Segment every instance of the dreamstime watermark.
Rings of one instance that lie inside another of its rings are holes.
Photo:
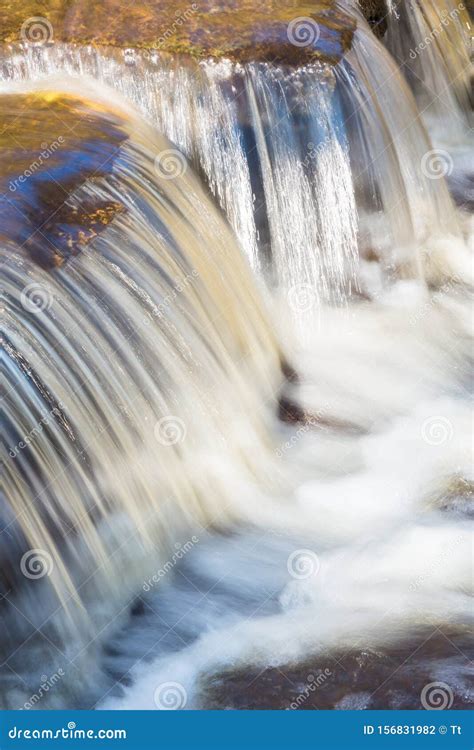
[[[296,710],[301,707],[314,692],[325,685],[327,679],[333,675],[333,673],[329,668],[325,668],[316,676],[313,674],[308,674],[307,679],[307,684],[304,689],[289,705],[286,710]]]
[[[198,5],[194,2],[183,11],[176,11],[175,14],[176,18],[157,40],[156,46],[157,50],[163,48],[169,40],[175,35],[179,28],[186,24],[198,11]]]
[[[163,417],[156,422],[154,430],[155,437],[159,443],[165,446],[171,446],[183,442],[187,433],[187,429],[183,420],[174,415],[169,415],[164,417]]]
[[[52,421],[54,417],[61,417],[61,409],[65,407],[60,401],[58,406],[53,408],[48,414],[43,415],[36,425],[24,436],[22,440],[13,447],[9,449],[9,454],[11,458],[16,458],[22,450],[32,443],[36,438],[39,435],[43,432],[43,427],[47,425]]]
[[[454,695],[450,686],[443,682],[432,682],[423,687],[420,698],[422,707],[427,710],[445,710],[450,709],[454,701]]]
[[[421,160],[421,171],[425,177],[432,180],[443,178],[452,174],[453,168],[453,160],[449,153],[442,149],[432,149],[424,154]]]
[[[64,669],[60,668],[55,673],[50,676],[42,675],[41,678],[41,683],[37,691],[31,695],[29,699],[23,704],[22,710],[32,710],[42,699],[61,679],[65,674]]]
[[[291,438],[277,448],[275,452],[277,457],[281,458],[299,442],[310,430],[318,425],[326,412],[323,408],[319,410],[309,416],[310,417],[305,418],[304,424],[300,425],[291,437]]]
[[[23,22],[20,32],[20,37],[23,42],[35,45],[40,45],[50,43],[53,41],[53,27],[51,23],[47,18],[38,16],[30,17]]]
[[[195,535],[193,535],[190,540],[186,541],[183,545],[176,543],[175,546],[176,551],[173,554],[159,570],[152,576],[148,580],[144,582],[142,587],[145,592],[148,592],[166,576],[191,550],[195,545],[199,543],[199,538]]]
[[[48,551],[41,549],[35,548],[29,550],[23,554],[20,563],[20,570],[25,577],[31,580],[36,580],[48,577],[52,574],[54,567],[53,559]]]
[[[414,48],[410,49],[409,57],[413,60],[415,60],[419,54],[430,46],[438,37],[438,36],[444,32],[444,27],[447,27],[452,21],[456,19],[461,12],[465,10],[465,5],[461,2],[458,6],[449,12],[445,10],[441,11],[441,19],[438,25],[432,29],[429,35],[425,36],[423,40]]]
[[[422,587],[436,572],[438,570],[444,567],[444,563],[449,557],[453,551],[461,542],[465,541],[465,536],[460,535],[450,544],[442,552],[430,566],[426,572],[417,576],[415,580],[411,582],[409,587],[410,591],[416,591]]]
[[[422,438],[428,445],[438,447],[448,442],[453,438],[454,432],[453,425],[446,417],[440,416],[432,416],[424,421],[421,427],[421,434]]]
[[[457,284],[462,283],[462,279],[456,275],[455,275],[432,294],[428,300],[410,317],[410,324],[415,325],[425,318],[429,311],[436,306],[437,302],[443,299],[453,291]]]
[[[287,297],[290,308],[297,313],[306,313],[313,309],[317,303],[318,297],[317,291],[315,287],[306,283],[302,283],[293,286],[288,290]]]
[[[308,142],[307,147],[307,153],[302,163],[302,165],[307,169],[313,161],[317,160],[317,159],[333,141],[332,137],[326,136],[321,142],[316,145],[312,142]]]
[[[298,580],[302,580],[314,577],[318,574],[320,567],[320,562],[318,556],[312,550],[306,549],[297,549],[288,556],[287,563],[287,569],[290,576]]]
[[[177,149],[166,149],[159,153],[154,160],[155,170],[159,177],[165,180],[172,180],[184,175],[187,169],[187,162],[185,156]]]
[[[177,710],[182,709],[186,706],[187,700],[187,694],[186,690],[182,684],[178,682],[173,682],[172,681],[159,684],[154,691],[154,703],[159,710]]]
[[[43,142],[41,145],[41,150],[38,157],[33,161],[29,165],[18,177],[9,181],[9,190],[15,193],[19,186],[24,183],[37,171],[41,168],[44,164],[65,142],[64,136],[60,136],[50,143]]]
[[[169,309],[174,301],[185,291],[187,287],[191,285],[195,279],[199,278],[199,274],[197,270],[193,269],[193,271],[189,273],[180,281],[176,282],[169,293],[165,296],[161,302],[145,315],[144,320],[145,325],[149,325],[154,318],[162,319]]]
[[[316,44],[320,37],[320,28],[317,22],[310,17],[297,17],[290,22],[287,27],[287,36],[290,43],[295,46],[300,47],[306,47]]]
[[[22,307],[28,312],[35,314],[39,314],[50,309],[53,303],[53,298],[50,292],[43,284],[36,282],[32,282],[23,288],[21,293],[20,300]]]
[[[11,739],[23,739],[28,740],[32,739],[45,740],[68,739],[96,739],[101,740],[105,739],[114,740],[127,739],[127,731],[124,729],[79,729],[74,721],[69,721],[67,726],[59,729],[40,728],[42,729],[32,728],[25,729],[14,726],[8,730],[8,737]]]

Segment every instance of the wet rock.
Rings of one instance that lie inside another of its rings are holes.
[[[473,646],[467,633],[450,629],[441,630],[433,628],[432,632],[421,629],[403,642],[384,648],[326,652],[301,663],[263,669],[251,668],[230,670],[209,676],[202,686],[202,707],[209,709],[281,709],[294,710],[329,709],[357,710],[372,709],[424,709],[423,701],[437,700],[435,694],[430,698],[431,683],[439,685],[439,697],[446,702],[446,708],[469,709],[474,698],[474,685],[472,667]]]
[[[57,0],[48,4],[47,10],[30,0],[23,2],[8,2],[0,13],[0,28],[4,29],[1,39],[8,42],[28,41],[50,43],[54,40],[61,41],[154,49],[173,54],[186,54],[196,58],[228,58],[239,61],[282,61],[293,64],[316,59],[338,60],[352,41],[353,23],[333,0],[319,0],[315,3],[301,2],[290,4],[283,0],[233,0],[226,2],[207,0],[197,3],[190,3],[186,0],[147,0],[124,6],[122,0],[105,0],[99,3],[88,0]],[[27,20],[40,16],[45,22],[28,25]]]
[[[387,3],[383,0],[359,0],[359,5],[375,35],[382,39],[387,29]]]
[[[110,174],[121,145],[128,137],[119,118],[84,100],[56,92],[43,91],[26,94],[0,96],[0,118],[2,125],[0,136],[0,238],[23,247],[35,261],[45,268],[59,266],[68,258],[79,253],[93,239],[119,214],[125,211],[124,205],[101,192],[101,180]],[[87,182],[89,190],[80,192]]]

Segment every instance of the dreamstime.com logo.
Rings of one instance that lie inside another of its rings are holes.
[[[307,313],[316,306],[318,299],[316,288],[306,283],[301,283],[291,287],[287,293],[288,304],[292,311],[296,313]]]
[[[445,710],[450,709],[453,704],[454,700],[453,692],[450,686],[443,682],[433,682],[424,686],[420,698],[423,708],[427,710]]]
[[[453,425],[448,419],[442,416],[433,416],[424,421],[421,427],[421,437],[429,446],[441,446],[452,440],[454,433]]]
[[[13,740],[23,740],[36,739],[40,740],[73,739],[122,740],[127,738],[127,731],[124,729],[78,729],[75,721],[69,721],[67,726],[59,729],[25,729],[14,726],[8,731],[8,737]]]
[[[60,417],[61,413],[60,409],[64,408],[64,405],[60,402],[57,407],[55,407],[48,413],[43,415],[34,427],[13,447],[9,449],[9,456],[14,459],[26,448],[33,443],[36,438],[43,432],[43,427],[47,425],[54,420],[55,417]]]
[[[419,54],[430,46],[434,42],[440,34],[444,33],[444,28],[450,25],[451,21],[456,20],[458,15],[465,9],[465,5],[461,2],[458,6],[448,13],[446,10],[442,11],[440,23],[414,48],[410,49],[409,57],[413,60],[415,60]]]
[[[26,19],[22,24],[20,32],[20,37],[23,42],[35,45],[41,45],[51,43],[54,37],[52,24],[47,18],[36,16]]]
[[[15,192],[19,189],[20,185],[24,183],[40,169],[50,157],[54,155],[65,142],[64,136],[60,136],[50,143],[45,142],[41,143],[41,150],[38,155],[20,175],[13,180],[10,180],[9,187],[10,192]]]
[[[432,180],[441,179],[445,177],[450,176],[453,170],[453,160],[450,154],[446,151],[442,149],[434,149],[425,153],[421,160],[421,171],[425,177]]]
[[[307,17],[297,17],[288,24],[287,31],[287,37],[291,44],[298,47],[306,47],[316,44],[320,36],[320,28],[314,19]]]
[[[36,549],[31,549],[24,553],[20,562],[20,570],[25,577],[31,580],[37,580],[51,575],[54,568],[54,564],[52,556],[45,550],[34,548]]]
[[[47,288],[43,285],[37,282],[32,282],[22,289],[20,300],[22,306],[26,311],[36,315],[41,313],[50,309],[53,303],[53,297]]]
[[[175,544],[175,550],[171,556],[157,572],[144,582],[142,587],[145,592],[150,591],[153,586],[158,583],[172,570],[199,541],[199,538],[194,534],[189,541],[188,539],[182,546],[179,542]]]
[[[182,684],[177,682],[165,682],[157,686],[154,692],[154,702],[158,710],[179,710],[185,708],[187,701],[187,694],[186,690]]]
[[[320,563],[318,556],[312,550],[306,549],[298,549],[290,554],[287,561],[287,569],[290,576],[298,580],[303,580],[317,575],[319,571]]]
[[[158,154],[155,159],[155,170],[158,176],[165,180],[172,180],[184,175],[187,169],[187,164],[186,159],[180,151],[176,149],[166,149]]]
[[[307,683],[304,689],[291,703],[287,708],[287,710],[296,710],[302,706],[308,699],[312,695],[320,688],[324,686],[328,678],[332,676],[333,672],[328,668],[324,668],[317,676],[313,674],[308,674],[307,679]]]
[[[154,430],[155,439],[164,446],[171,446],[183,442],[187,433],[187,429],[183,420],[174,415],[169,415],[162,418],[156,422]]]

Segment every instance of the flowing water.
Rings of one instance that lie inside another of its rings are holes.
[[[206,707],[419,707],[423,688],[435,682],[452,705],[465,708],[470,701],[468,628],[472,612],[470,557],[472,524],[470,430],[472,325],[467,108],[463,79],[468,52],[450,57],[442,44],[422,59],[430,74],[401,65],[421,34],[433,33],[432,4],[422,1],[419,12],[403,10],[411,36],[396,35],[397,5],[392,6],[386,50],[356,10],[346,9],[357,25],[351,49],[336,65],[317,63],[296,69],[269,63],[171,63],[157,54],[55,45],[13,47],[2,52],[1,106],[10,153],[2,165],[2,259],[5,293],[3,329],[6,415],[5,490],[2,499],[2,702],[9,707],[187,708]],[[448,83],[457,106],[420,118],[428,95],[413,82],[418,74],[438,92]],[[455,16],[457,38],[464,44],[467,25]],[[47,153],[38,169],[31,167],[39,150]],[[443,118],[444,148],[437,140]]]

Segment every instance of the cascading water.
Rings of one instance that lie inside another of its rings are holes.
[[[227,487],[233,470],[242,477],[264,476],[270,444],[265,425],[265,403],[269,408],[278,386],[278,351],[248,272],[229,231],[180,156],[166,141],[127,114],[70,94],[28,88],[28,93],[3,94],[1,102],[6,135],[20,116],[23,120],[23,143],[28,143],[27,159],[38,148],[46,154],[47,172],[30,166],[27,183],[9,168],[18,161],[3,163],[2,258],[5,300],[2,338],[6,380],[5,405],[7,444],[3,532],[10,540],[2,593],[13,590],[13,605],[2,607],[6,636],[1,644],[5,658],[18,642],[18,628],[12,628],[17,592],[25,615],[20,631],[24,639],[38,634],[43,646],[51,641],[78,654],[97,636],[109,609],[97,613],[89,600],[107,588],[111,600],[129,601],[147,555],[158,560],[168,546],[171,523],[173,530],[222,522],[232,515],[233,492]],[[115,207],[115,220],[91,246],[72,245],[73,228],[82,210],[100,212],[105,200]],[[39,215],[45,181],[59,200],[47,229],[45,220],[33,240],[24,243],[22,233],[28,229],[28,212]],[[49,153],[43,141],[52,112],[65,134],[59,149]],[[77,184],[66,198],[55,182],[66,171]],[[70,630],[71,620],[80,634],[73,648],[59,633]],[[36,583],[45,569],[55,594],[46,606],[49,586]],[[173,179],[160,173],[161,158],[176,172]],[[110,155],[99,147],[105,133],[112,147]],[[238,410],[251,415],[243,433]],[[42,246],[41,269],[33,255],[37,245]],[[83,607],[94,614],[80,627]],[[68,260],[62,253],[72,247],[79,251]]]
[[[3,100],[10,117],[33,110],[34,154],[45,137],[38,125],[38,102],[63,117],[65,147],[46,160],[47,175],[9,189],[19,170],[7,172],[4,235],[8,449],[4,523],[9,534],[4,603],[6,680],[15,685],[7,705],[20,706],[38,689],[37,654],[48,651],[48,675],[67,662],[62,682],[39,704],[133,708],[197,707],[418,708],[423,685],[436,681],[448,686],[453,705],[465,708],[471,697],[466,629],[471,615],[469,564],[472,464],[468,450],[471,343],[469,220],[454,205],[443,176],[433,167],[431,139],[420,118],[427,97],[410,76],[411,93],[393,46],[395,17],[426,18],[438,3],[421,0],[413,9],[392,5],[387,42],[395,57],[377,40],[356,8],[343,5],[353,32],[350,48],[337,62],[316,62],[296,68],[281,63],[173,60],[157,53],[55,44],[44,47],[16,46],[2,51]],[[45,550],[54,565],[46,584],[18,575],[26,548]],[[440,41],[427,66],[452,79],[465,57]],[[184,151],[225,212],[240,245],[185,164]],[[281,348],[299,376],[283,365],[288,381],[279,408],[288,425],[273,418],[280,387]],[[126,109],[125,98],[172,140],[170,144]],[[67,186],[66,211],[50,201],[55,181]],[[29,237],[34,216],[47,217],[53,206],[59,218]],[[409,19],[410,44],[420,45],[425,28]],[[29,284],[40,284],[40,312],[28,298]],[[459,154],[465,151],[468,135],[464,124],[457,132]],[[273,314],[275,335],[266,319],[261,297]],[[466,99],[456,85],[455,99],[466,113]],[[106,85],[123,95],[103,100]],[[444,109],[446,128],[458,116]],[[425,124],[436,129],[437,107]],[[85,658],[94,676],[83,679]],[[88,126],[75,136],[76,120]],[[67,163],[78,173],[63,176]]]
[[[453,0],[420,0],[416,2],[394,4],[388,16],[387,45],[397,62],[406,68],[408,79],[418,95],[422,115],[433,112],[439,117],[447,116],[449,123],[462,133],[466,123],[472,120],[472,96],[471,83],[472,69],[470,55],[472,48],[472,25],[465,3]]]

